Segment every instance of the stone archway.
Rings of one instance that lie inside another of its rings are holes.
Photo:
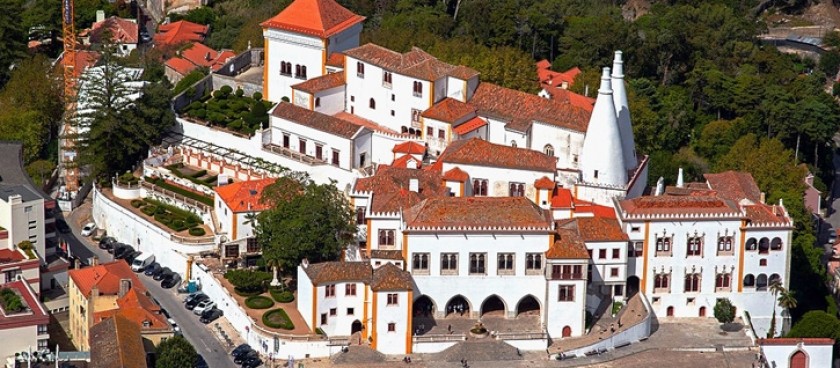
[[[635,276],[631,276],[627,278],[626,283],[627,292],[626,295],[628,299],[632,297],[639,291],[640,285],[640,281],[639,277]]]
[[[516,310],[516,317],[525,316],[539,316],[541,311],[541,307],[539,302],[534,296],[530,295],[526,295],[517,303]]]
[[[363,328],[361,321],[357,320],[356,320],[352,322],[351,327],[351,335],[352,335],[358,332],[361,332]]]
[[[454,296],[447,302],[445,312],[445,316],[465,316],[468,318],[470,317],[471,305],[467,299],[463,296],[459,294]]]
[[[429,296],[425,295],[422,295],[415,299],[412,305],[412,312],[415,317],[426,317],[430,318],[433,317],[436,310],[436,306],[433,300]]]
[[[487,316],[502,317],[506,317],[506,312],[507,310],[505,302],[497,295],[494,294],[485,299],[481,306],[480,313],[481,317]]]

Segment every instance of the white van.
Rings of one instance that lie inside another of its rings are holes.
[[[155,261],[155,256],[151,253],[145,253],[135,258],[130,268],[135,272],[139,272],[144,270],[144,269]]]

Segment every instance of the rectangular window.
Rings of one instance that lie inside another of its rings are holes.
[[[474,179],[473,182],[473,195],[476,196],[487,196],[488,194],[488,180],[486,179]]]
[[[388,332],[395,332],[396,328],[396,324],[394,323],[388,323]]]
[[[392,84],[392,73],[387,71],[383,71],[383,86],[387,88],[391,88]]]
[[[324,159],[323,158],[323,147],[320,145],[316,145],[316,158],[320,160]]]
[[[522,197],[526,194],[524,193],[525,189],[524,183],[519,183],[511,182],[509,185],[509,196],[512,197]]]
[[[360,153],[359,158],[359,163],[360,167],[365,167],[367,163],[366,160],[366,153],[362,152],[364,153]]]
[[[322,313],[321,316],[321,325],[326,325],[328,320],[328,317],[326,313]]]
[[[430,253],[413,253],[412,258],[412,269],[413,273],[427,275],[429,274],[429,261]]]
[[[718,254],[725,255],[730,255],[735,254],[732,247],[732,243],[733,237],[731,236],[722,236],[718,238],[718,245],[717,250]]]
[[[49,347],[49,339],[39,339],[37,342],[37,346],[39,350],[48,349]]]
[[[686,274],[685,279],[685,285],[684,292],[700,292],[700,287],[701,275],[698,273],[694,273],[692,274]]]
[[[225,245],[225,257],[228,258],[234,258],[239,256],[239,245],[237,244],[229,244]]]
[[[329,314],[331,316],[337,316],[337,308],[331,308]]]
[[[37,330],[38,335],[48,334],[48,326],[46,325],[38,325]]]
[[[283,147],[288,149],[289,147],[290,149],[290,138],[289,134],[283,134]]]
[[[541,273],[542,267],[542,253],[526,253],[526,266],[525,271],[526,275],[537,275]]]
[[[366,224],[366,207],[357,207],[356,212],[356,224],[358,225],[362,225]]]
[[[422,83],[418,81],[414,81],[413,84],[413,95],[416,97],[422,97],[423,92]]]
[[[469,273],[473,275],[482,275],[486,273],[486,253],[470,253],[469,258],[470,256],[469,263]]]
[[[379,229],[379,246],[395,246],[395,229]]]
[[[612,249],[612,259],[619,259],[620,257],[620,249],[618,248],[614,248],[616,249]]]
[[[441,275],[458,275],[458,253],[441,253]]]
[[[306,141],[302,139],[299,139],[299,153],[306,155]]]
[[[514,264],[515,260],[514,253],[499,253],[497,256],[497,273],[500,275],[513,275],[515,272]]]
[[[551,279],[560,280],[583,279],[582,269],[582,265],[552,265],[551,272]]]
[[[325,288],[325,297],[327,298],[331,297],[335,297],[335,285],[326,285]]]
[[[360,78],[364,78],[364,64],[361,62],[357,62],[357,76]]]
[[[348,296],[356,296],[356,284],[346,284],[345,287],[345,295]]]
[[[671,256],[671,237],[664,236],[662,237],[656,237],[656,256]]]
[[[438,132],[438,138],[441,140],[445,140],[446,138],[446,134],[445,130],[441,129],[439,129]]]
[[[575,285],[558,285],[558,301],[563,302],[572,302],[576,299],[574,297],[575,289]]]
[[[632,242],[628,243],[628,252],[627,256],[630,257],[639,257],[643,256],[643,242]]]
[[[606,249],[600,249],[598,255],[599,255],[599,259],[605,259],[607,258],[607,254]]]
[[[654,293],[668,293],[670,290],[670,274],[661,273],[655,275],[654,280]]]
[[[332,150],[332,165],[338,166],[339,164],[339,151],[335,150]]]
[[[417,109],[412,109],[411,112],[411,120],[413,123],[417,123],[420,122],[422,111]]]
[[[389,306],[393,306],[398,305],[398,294],[394,293],[391,293],[387,294],[387,305]]]
[[[623,285],[614,285],[614,289],[613,294],[615,296],[623,296],[623,292],[624,290]]]
[[[716,275],[716,281],[715,283],[716,291],[731,291],[731,274],[727,273],[721,273]]]
[[[354,315],[354,308],[347,308],[346,310],[346,314],[349,315]]]
[[[702,244],[702,238],[695,236],[693,237],[689,237],[687,243],[687,256],[701,256]]]
[[[434,128],[432,127],[427,127],[427,138],[433,138],[434,136]]]
[[[33,212],[32,211],[33,207],[31,206],[26,206],[25,209],[25,213]]]
[[[615,267],[612,267],[610,270],[610,277],[618,277],[619,275],[619,268]]]
[[[255,253],[260,251],[260,247],[257,241],[257,239],[252,237],[253,238],[248,238],[246,242],[246,252],[251,253]]]

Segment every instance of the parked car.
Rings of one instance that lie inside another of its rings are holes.
[[[95,223],[91,222],[85,224],[81,232],[81,235],[85,237],[91,236],[96,229],[97,227]]]
[[[263,363],[263,362],[258,356],[256,357],[252,357],[248,359],[241,363],[242,368],[255,368],[260,367]]]
[[[100,249],[108,249],[113,247],[117,243],[116,239],[112,237],[107,236],[100,239],[100,240],[98,244]]]
[[[209,368],[209,365],[201,355],[197,355],[196,357],[196,361],[194,365],[194,368]]]
[[[71,229],[66,222],[62,219],[56,219],[56,227],[59,231],[59,232],[64,234],[72,232],[71,231]]]
[[[133,259],[131,265],[133,272],[140,272],[145,270],[145,268],[155,262],[155,255],[150,252],[141,255]]]
[[[150,276],[154,275],[155,272],[161,269],[161,267],[157,262],[153,262],[153,263],[149,265],[145,268],[144,273],[145,275]]]
[[[125,244],[119,244],[117,248],[116,247],[113,253],[115,259],[123,259],[130,254],[135,251],[134,248],[129,245]]]
[[[200,322],[205,323],[203,324],[208,324],[223,316],[223,311],[215,307],[212,309],[204,311],[201,315]]]
[[[169,277],[164,278],[161,282],[161,287],[168,289],[174,287],[180,283],[181,281],[181,276],[175,273],[174,273]]]
[[[151,277],[156,281],[158,281],[162,280],[172,274],[172,270],[169,269],[169,267],[165,267],[160,269],[159,273],[153,274],[155,275]]]
[[[197,294],[194,298],[187,302],[185,304],[186,309],[190,310],[194,310],[194,309],[198,304],[202,302],[207,301],[211,298],[205,294],[201,293],[202,294]]]
[[[248,351],[252,350],[252,348],[247,344],[242,344],[238,346],[231,352],[231,356],[234,357]]]
[[[254,358],[258,358],[258,353],[249,347],[249,350],[246,351],[238,355],[234,356],[234,363],[238,364],[242,364],[242,363]]]
[[[134,260],[142,255],[142,252],[137,251],[133,251],[133,252],[126,254],[123,258],[129,265],[130,266],[133,264]]]
[[[197,315],[202,315],[202,313],[208,310],[212,309],[216,307],[216,303],[214,301],[210,300],[206,300],[202,302],[201,302],[193,309],[193,313]]]
[[[168,318],[167,321],[172,327],[174,332],[176,335],[180,335],[181,331],[181,330],[177,323],[174,319],[170,318]]]
[[[206,296],[204,293],[199,291],[199,292],[194,293],[190,294],[186,297],[185,297],[183,302],[185,303],[189,303],[195,299],[203,295]]]

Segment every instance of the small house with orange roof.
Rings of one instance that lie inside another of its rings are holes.
[[[112,43],[117,47],[116,52],[122,56],[127,56],[139,45],[139,26],[136,19],[129,19],[112,16],[106,19],[103,11],[99,10],[96,15],[97,19],[86,34],[88,43],[95,44]]]
[[[215,204],[214,208],[218,222],[218,229],[226,234],[230,242],[245,238],[250,238],[254,236],[255,217],[264,210],[268,209],[269,205],[261,200],[262,193],[266,186],[273,184],[277,179],[270,178],[238,182],[221,186],[215,187]]]
[[[195,42],[186,45],[177,52],[177,55],[169,59],[164,63],[165,67],[165,74],[171,83],[176,83],[192,71],[200,67],[206,68],[211,72],[219,70],[229,59],[236,56],[232,50],[227,50],[217,51],[201,43]]]
[[[200,43],[204,41],[209,31],[209,26],[195,23],[185,20],[159,25],[157,32],[154,37],[154,42],[156,46],[175,46],[186,43]]]

